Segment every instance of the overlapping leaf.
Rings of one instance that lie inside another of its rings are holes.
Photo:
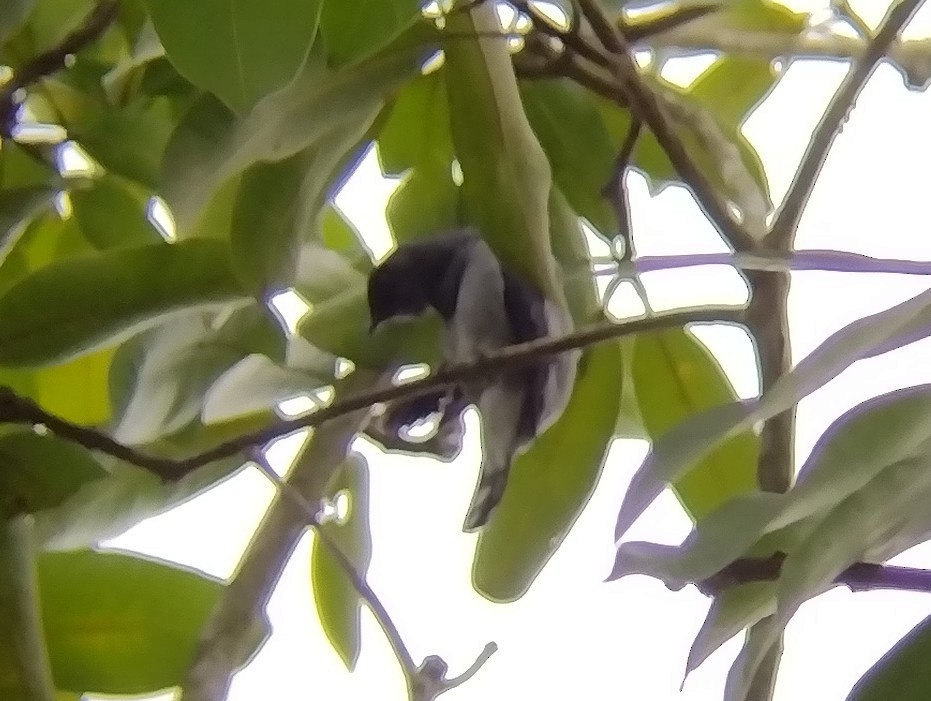
[[[196,240],[171,245],[162,244],[119,250],[51,264],[21,279],[0,297],[0,365],[33,365],[64,360],[116,341],[155,322],[158,318],[177,310],[233,301],[241,298],[241,292],[230,268],[227,248],[214,241]]]
[[[155,691],[180,684],[191,661],[204,624],[223,590],[223,584],[198,573],[151,559],[115,553],[81,551],[70,553],[44,553],[38,559],[38,573],[47,642],[55,679],[59,688],[80,692],[89,691],[110,694],[137,694]],[[251,647],[256,650],[268,632],[257,625]]]
[[[604,344],[591,349],[583,356],[573,394],[562,417],[514,462],[504,497],[489,525],[480,533],[473,570],[473,583],[477,591],[494,601],[513,601],[524,594],[567,534],[596,486],[613,433],[621,390],[621,368],[619,348],[614,344]]]
[[[195,84],[214,93],[237,111],[245,111],[265,95],[284,84],[296,74],[316,36],[323,0],[274,0],[270,3],[255,3],[248,0],[204,0],[194,3],[177,0],[146,0],[145,4],[167,54],[179,71]]]
[[[649,435],[654,441],[689,416],[710,407],[735,401],[737,397],[727,377],[714,357],[700,342],[683,329],[639,335],[634,342],[632,370],[640,413]],[[693,519],[698,521],[732,497],[756,488],[756,468],[759,438],[749,429],[731,438],[704,457],[674,484],[674,490]]]
[[[754,424],[781,413],[825,383],[851,364],[913,324],[931,324],[931,292],[925,292],[908,301],[879,313],[854,322],[835,333],[775,384],[760,401],[737,402],[712,408],[679,424],[656,442],[650,454],[633,478],[620,510],[615,536],[620,538],[642,511],[662,490],[666,484],[677,480],[711,450],[730,437],[752,428]]]
[[[324,631],[333,647],[350,670],[354,669],[360,650],[360,618],[362,601],[354,583],[347,575],[343,566],[318,536],[314,536],[311,558],[311,575],[315,605]],[[365,577],[371,557],[371,536],[368,519],[368,466],[359,454],[351,454],[332,477],[327,496],[331,501],[341,496],[348,499],[348,510],[344,518],[327,521],[321,528],[328,541],[346,557],[360,577]]]

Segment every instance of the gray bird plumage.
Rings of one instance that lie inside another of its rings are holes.
[[[508,346],[546,336],[561,336],[573,328],[567,312],[503,266],[475,229],[463,229],[398,247],[369,277],[368,298],[373,328],[388,319],[421,315],[432,306],[444,320],[443,355],[446,363],[470,362]],[[574,383],[578,352],[567,352],[493,378],[414,400],[405,413],[412,420],[440,410],[461,412],[469,402],[477,405],[482,422],[483,460],[479,479],[464,525],[464,531],[474,531],[486,524],[504,492],[512,461],[562,414]]]

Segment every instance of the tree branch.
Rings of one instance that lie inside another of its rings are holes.
[[[921,5],[923,0],[901,0],[890,9],[876,34],[869,43],[862,57],[848,74],[834,96],[814,132],[781,208],[765,241],[769,249],[784,250],[790,248],[799,222],[831,146],[842,125],[867,81],[898,34]]]
[[[100,38],[117,18],[119,8],[117,0],[101,0],[94,7],[79,27],[70,33],[56,46],[36,56],[14,73],[13,77],[0,91],[0,136],[11,137],[16,123],[16,116],[19,104],[18,92],[32,84],[66,67],[68,57],[78,52]]]
[[[931,593],[931,570],[860,562],[850,566],[834,578],[834,583],[848,587],[853,592],[881,589],[887,589]],[[742,558],[732,563],[714,575],[696,584],[700,591],[709,596],[713,596],[728,588],[749,583],[775,580],[779,578],[782,566],[786,557],[785,553],[778,552],[768,557],[752,558]]]
[[[313,427],[376,404],[403,398],[415,398],[436,389],[487,376],[534,362],[554,354],[644,332],[696,323],[743,323],[744,311],[736,307],[704,308],[668,313],[618,324],[608,323],[595,325],[556,339],[546,338],[528,343],[511,346],[472,363],[450,365],[427,377],[402,385],[384,387],[367,392],[352,395],[307,415],[280,422],[254,432],[244,434],[191,457],[180,459],[164,458],[150,455],[120,443],[99,431],[66,421],[44,410],[30,399],[18,395],[8,387],[0,387],[0,423],[42,425],[60,437],[90,449],[102,452],[155,473],[165,480],[176,480],[205,464],[228,457],[304,428]]]
[[[577,0],[581,10],[598,39],[612,55],[612,72],[623,96],[633,113],[648,126],[667,155],[677,172],[694,192],[697,202],[724,238],[737,250],[752,250],[757,243],[734,219],[709,180],[692,160],[682,141],[674,131],[661,106],[659,97],[642,79],[630,52],[630,44],[605,15],[596,0]]]

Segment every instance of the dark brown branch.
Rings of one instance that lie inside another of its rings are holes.
[[[0,91],[0,135],[10,137],[16,124],[16,116],[19,104],[18,92],[32,84],[66,67],[68,57],[78,52],[92,43],[102,36],[118,16],[118,3],[114,0],[100,0],[79,27],[70,33],[56,46],[36,56],[16,71],[11,79]]]
[[[834,583],[848,587],[852,591],[866,591],[880,589],[888,589],[931,593],[931,570],[860,562],[852,565],[834,578]],[[754,558],[742,558],[732,563],[714,575],[696,584],[700,591],[709,596],[713,596],[727,589],[738,585],[757,582],[778,580],[786,554],[778,552],[768,557]]]
[[[734,219],[711,183],[690,157],[682,141],[674,131],[660,105],[659,98],[641,77],[632,57],[629,42],[607,18],[596,0],[577,0],[585,17],[599,40],[612,56],[612,72],[629,107],[651,130],[678,173],[694,192],[698,203],[721,234],[736,250],[752,250],[756,244],[754,240]]]
[[[921,5],[923,0],[902,0],[889,10],[884,21],[853,70],[848,73],[814,132],[781,208],[765,241],[768,247],[775,249],[788,249],[831,146],[842,125],[867,81],[902,29]]]
[[[642,129],[642,123],[636,116],[632,115],[631,123],[627,134],[616,159],[611,178],[601,193],[612,203],[617,221],[619,235],[624,240],[625,246],[623,261],[631,260],[633,251],[628,196],[625,184],[625,175]]]
[[[704,5],[691,5],[669,14],[654,19],[636,23],[624,25],[621,30],[628,43],[635,43],[656,35],[679,28],[697,19],[720,10],[723,6],[723,2],[711,2]]]
[[[518,78],[532,79],[564,77],[572,80],[595,93],[623,107],[626,103],[619,86],[601,71],[597,71],[579,61],[577,57],[569,51],[557,52],[536,39],[533,34],[526,38],[528,51],[514,56],[513,61]]]
[[[580,37],[579,30],[579,18],[570,18],[570,26],[568,31],[563,31],[551,24],[532,9],[527,0],[514,0],[511,4],[518,10],[527,15],[533,23],[534,28],[542,34],[558,39],[568,48],[586,60],[606,68],[611,67],[611,59],[599,50]]]
[[[151,471],[166,480],[175,480],[208,463],[237,455],[250,448],[264,445],[272,440],[305,428],[317,426],[336,418],[381,403],[403,398],[415,398],[436,389],[479,378],[524,365],[554,354],[636,334],[695,323],[742,323],[744,316],[742,308],[708,308],[669,313],[616,324],[599,324],[556,339],[542,339],[529,343],[511,346],[473,363],[450,365],[430,376],[399,386],[390,386],[348,397],[307,415],[280,422],[257,431],[239,436],[196,455],[183,459],[162,458],[146,454],[116,441],[99,431],[68,422],[45,411],[30,399],[19,396],[11,389],[0,386],[0,423],[42,425],[60,437],[90,449],[99,451]]]

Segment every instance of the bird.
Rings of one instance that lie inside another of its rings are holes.
[[[442,354],[444,364],[470,363],[513,345],[545,337],[561,336],[572,331],[572,322],[566,309],[502,264],[475,227],[468,227],[445,232],[423,239],[402,243],[370,272],[367,293],[372,332],[385,322],[415,318],[433,309],[443,320]],[[579,351],[569,351],[489,377],[416,398],[400,412],[404,423],[438,412],[460,414],[470,404],[476,404],[481,419],[483,456],[479,478],[462,528],[467,533],[484,528],[503,496],[513,459],[523,452],[559,418],[568,402],[575,379]]]

